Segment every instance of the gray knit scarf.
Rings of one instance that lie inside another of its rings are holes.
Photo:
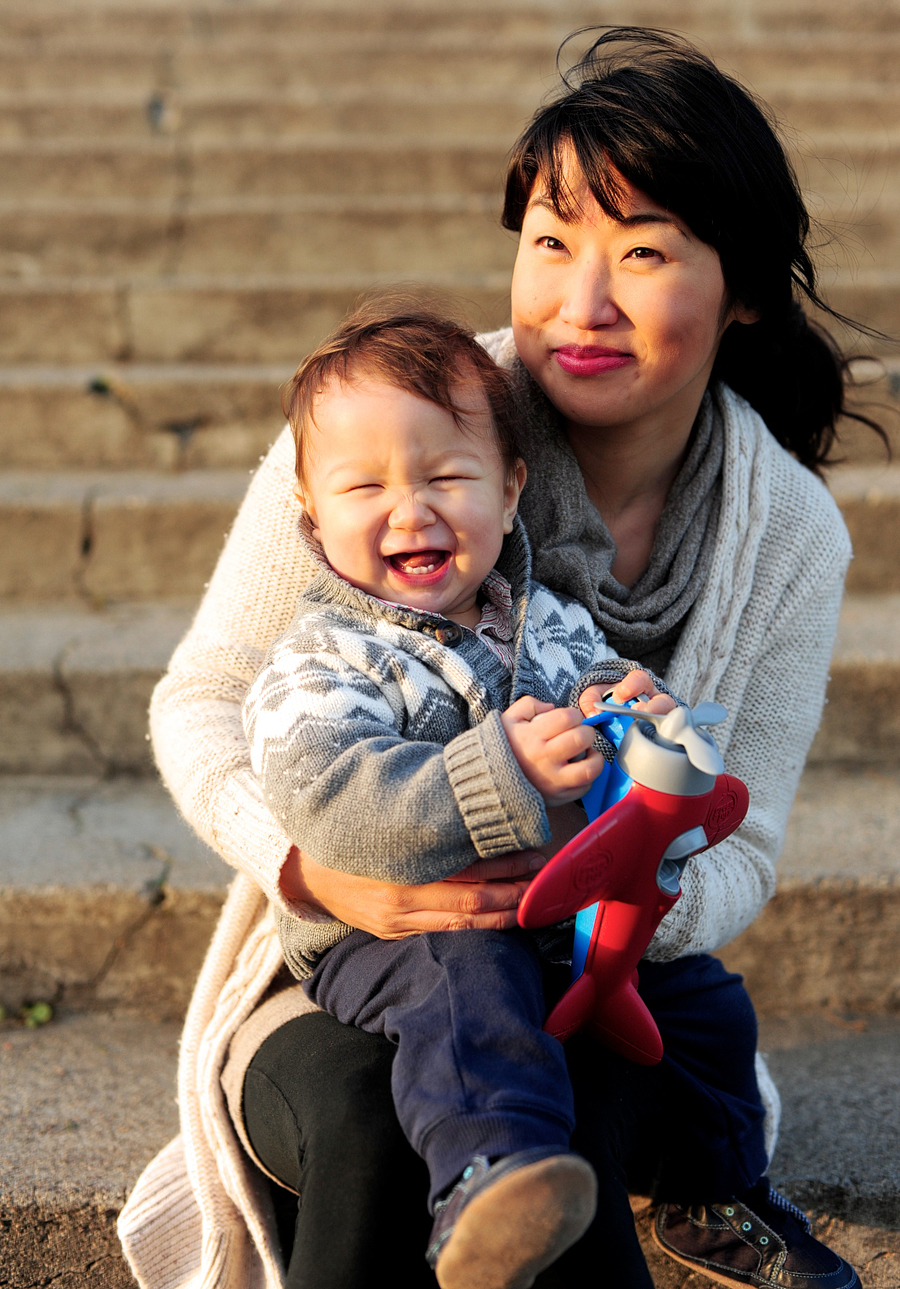
[[[636,660],[660,674],[665,673],[686,618],[704,583],[715,544],[719,510],[724,439],[721,420],[710,392],[705,395],[692,432],[687,458],[674,482],[658,526],[649,566],[633,587],[624,587],[609,572],[616,555],[616,545],[595,505],[589,500],[579,465],[565,437],[559,414],[517,358],[510,369],[523,409],[524,450],[531,471],[519,508],[531,538],[535,577],[553,590],[574,596],[585,604],[618,655]]]

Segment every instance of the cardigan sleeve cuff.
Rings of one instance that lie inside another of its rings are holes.
[[[484,858],[542,845],[550,839],[550,830],[543,798],[524,776],[513,754],[497,711],[492,711],[482,723],[451,740],[444,750],[443,758],[452,791],[478,855]]]
[[[610,658],[595,663],[581,675],[570,691],[569,706],[578,706],[580,696],[591,685],[603,685],[613,687],[621,681],[626,675],[635,670],[645,670],[659,692],[673,697],[678,705],[683,705],[676,697],[661,678],[638,662],[619,658]]]

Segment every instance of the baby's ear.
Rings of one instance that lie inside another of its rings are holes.
[[[317,525],[317,520],[312,499],[303,492],[302,487],[298,482],[294,489],[294,494],[301,507],[306,513],[311,523],[314,536],[319,537]]]

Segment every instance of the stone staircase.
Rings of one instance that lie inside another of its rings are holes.
[[[900,337],[900,78],[900,0],[839,4],[834,0],[595,0],[380,0],[0,0],[0,944],[0,1000],[12,1017],[23,1002],[53,1001],[58,1019],[42,1030],[0,1021],[0,1285],[124,1286],[132,1283],[111,1235],[116,1212],[142,1164],[176,1129],[173,1080],[177,1030],[229,873],[181,824],[153,776],[145,734],[148,694],[197,602],[251,470],[281,427],[277,387],[360,291],[377,283],[417,281],[452,292],[479,328],[502,325],[515,240],[496,223],[505,152],[552,79],[555,49],[567,32],[594,22],[645,23],[683,30],[756,89],[785,121],[812,208],[837,237],[821,239],[822,278],[835,308]],[[848,427],[845,464],[830,479],[857,548],[835,656],[829,704],[792,819],[779,895],[725,956],[746,975],[763,1016],[763,1040],[786,1101],[785,1131],[772,1173],[861,1268],[867,1289],[900,1285],[898,1133],[900,862],[900,466],[886,467],[876,440]],[[894,434],[900,409],[900,361],[895,347],[858,341],[864,400],[879,402]],[[699,1289],[701,1280],[650,1253],[659,1289]]]

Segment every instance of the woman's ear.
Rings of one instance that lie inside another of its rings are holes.
[[[759,321],[761,316],[757,310],[753,309],[739,301],[736,301],[731,308],[731,321],[735,321],[741,324],[746,325],[754,324]]]
[[[519,499],[527,477],[527,468],[523,459],[518,458],[514,466],[508,470],[504,492],[503,532],[508,533],[512,531],[513,522],[517,512]]]

